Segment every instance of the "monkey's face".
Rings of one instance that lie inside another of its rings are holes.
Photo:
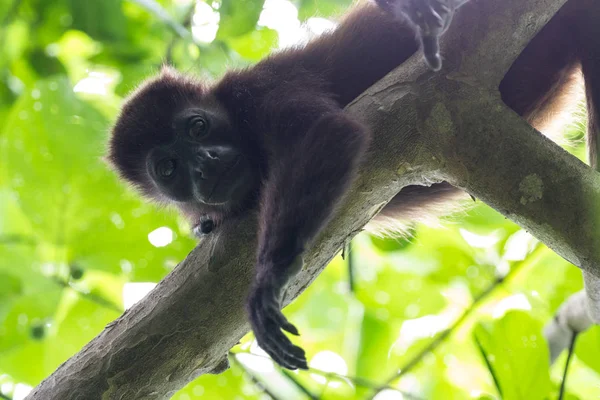
[[[114,126],[110,140],[108,160],[118,171],[122,177],[136,186],[146,195],[159,201],[173,203],[190,215],[199,215],[211,211],[228,211],[242,208],[256,190],[259,183],[258,152],[253,144],[243,141],[249,135],[244,135],[234,126],[229,115],[213,97],[208,94],[202,84],[182,76],[167,67],[157,78],[148,81],[132,94],[123,106],[121,113]]]
[[[224,113],[216,107],[191,105],[174,114],[170,125],[172,141],[151,148],[146,159],[146,170],[154,184],[163,195],[176,202],[195,203],[199,205],[222,206],[227,208],[234,207],[245,199],[256,183],[256,178],[249,160],[235,130]]]

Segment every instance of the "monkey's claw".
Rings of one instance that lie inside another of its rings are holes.
[[[300,335],[295,326],[290,323],[281,312],[280,295],[281,288],[274,284],[270,283],[262,283],[256,285],[251,291],[247,305],[251,325],[258,344],[273,360],[283,367],[291,370],[302,369],[308,369],[305,353],[303,349],[293,344],[283,332],[283,330],[295,335]]]
[[[409,0],[405,6],[403,11],[410,20],[418,29],[424,56],[430,68],[436,71],[440,69],[442,64],[439,49],[439,39],[447,29],[451,22],[454,13],[456,0]]]

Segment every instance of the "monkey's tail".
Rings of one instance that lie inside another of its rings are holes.
[[[595,57],[590,57],[582,61],[582,69],[584,76],[586,93],[587,111],[588,117],[587,132],[589,165],[599,172],[600,170],[598,155],[600,152],[600,144],[599,142],[600,130],[600,63]]]
[[[469,198],[465,192],[452,186],[447,181],[429,186],[408,186],[402,189],[381,211],[367,226],[366,230],[374,234],[382,236],[403,234],[407,234],[414,223],[425,223],[429,225],[434,225],[438,223],[440,217],[446,216],[454,212],[465,209],[465,202],[461,201]]]

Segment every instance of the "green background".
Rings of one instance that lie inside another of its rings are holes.
[[[349,0],[225,0],[196,4],[188,0],[0,0],[0,398],[18,400],[123,312],[126,298],[142,283],[156,283],[195,246],[187,223],[170,210],[146,204],[134,191],[118,181],[102,160],[110,126],[126,93],[166,63],[206,79],[216,79],[226,68],[250,65],[275,48],[318,32],[349,6]],[[312,286],[284,312],[303,333],[297,341],[307,350],[311,371],[296,373],[281,372],[257,348],[250,333],[231,351],[232,368],[220,376],[202,376],[177,393],[175,399],[316,399],[370,398],[376,388],[384,389],[376,399],[555,399],[561,382],[565,354],[550,368],[542,328],[566,297],[582,288],[581,272],[479,201],[442,220],[436,227],[416,226],[410,238],[381,239],[362,233],[353,241],[351,257],[337,257]],[[600,329],[593,328],[578,339],[565,399],[600,399]],[[583,153],[581,122],[565,128],[566,148],[578,155]],[[168,244],[159,248],[149,240],[149,233],[162,227],[173,236]],[[391,379],[402,369],[401,379]]]

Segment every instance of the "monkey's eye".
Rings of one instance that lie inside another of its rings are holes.
[[[203,118],[198,116],[194,116],[196,117],[191,118],[188,124],[188,129],[189,135],[193,138],[200,138],[206,133],[208,125],[206,120]]]
[[[175,172],[176,168],[176,161],[173,159],[167,159],[159,162],[156,167],[156,171],[159,176],[163,178],[168,178],[172,176]]]

